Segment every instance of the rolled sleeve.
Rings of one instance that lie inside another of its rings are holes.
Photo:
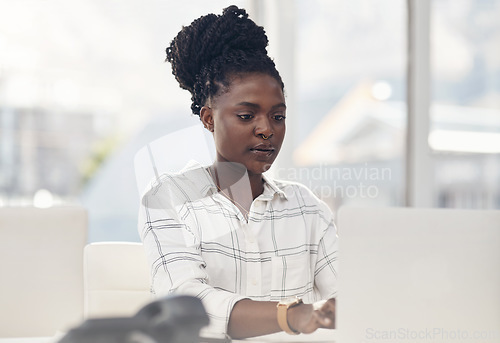
[[[326,218],[329,218],[328,223],[318,244],[318,257],[315,269],[315,283],[320,293],[322,299],[336,298],[338,286],[337,278],[338,268],[338,246],[339,240],[336,227],[333,221],[332,215],[330,210],[328,210],[329,216]]]

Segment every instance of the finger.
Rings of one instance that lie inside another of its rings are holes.
[[[335,303],[334,299],[333,299],[326,301],[320,309],[321,312],[326,313],[330,313],[334,314],[335,312]],[[332,300],[334,301],[331,301]]]
[[[314,311],[313,316],[316,322],[318,323],[319,327],[329,328],[333,326],[333,316],[330,315],[321,311]]]

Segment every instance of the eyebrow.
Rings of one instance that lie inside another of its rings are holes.
[[[245,106],[255,108],[260,108],[260,105],[254,103],[248,102],[241,102],[235,105],[238,106]],[[271,108],[272,110],[283,107],[286,109],[286,104],[284,103],[280,103],[275,105]]]

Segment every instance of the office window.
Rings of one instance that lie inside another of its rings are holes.
[[[288,151],[283,151],[276,177],[303,182],[335,210],[342,204],[375,205],[405,205],[405,171],[408,7],[406,0],[263,0],[152,2],[149,6],[130,0],[115,2],[92,0],[66,2],[54,0],[41,1],[0,1],[0,206],[26,204],[45,206],[61,203],[82,202],[90,211],[90,241],[114,239],[138,240],[135,227],[138,199],[133,168],[134,154],[146,143],[197,121],[189,112],[189,94],[179,88],[164,60],[164,49],[181,26],[208,12],[220,13],[221,9],[231,4],[260,9],[270,40],[269,49],[284,76],[290,110],[289,127],[285,144]],[[500,208],[500,4],[500,0],[431,0],[431,94],[429,145],[433,162],[433,173],[434,205],[445,207]],[[278,36],[274,34],[284,22],[288,25]],[[287,46],[291,36],[294,43]]]
[[[133,167],[134,153],[146,143],[190,121],[189,94],[180,89],[171,73],[170,64],[164,62],[165,49],[180,28],[201,15],[211,12],[220,14],[222,9],[232,4],[244,6],[245,0],[226,0],[154,1],[146,3],[134,0],[112,1],[88,0],[64,1],[0,0],[0,206],[29,205],[44,207],[60,204],[81,203],[90,211],[90,240],[137,240],[136,217],[139,202]]]
[[[436,187],[436,201],[438,206],[445,207],[476,208],[500,208],[500,20],[500,0],[433,0],[431,10],[431,73],[432,81],[431,124],[429,136],[429,144],[434,154],[434,172]]]
[[[404,200],[404,152],[406,129],[406,82],[407,10],[405,1],[382,0],[328,1],[297,0],[296,5],[296,58],[295,93],[298,97],[297,106],[298,121],[293,127],[296,147],[293,156],[294,169],[290,171],[291,176],[306,184],[335,209],[344,204],[383,205],[402,205]]]

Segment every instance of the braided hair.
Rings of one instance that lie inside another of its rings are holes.
[[[273,61],[267,54],[268,39],[263,28],[257,25],[249,18],[245,10],[233,5],[224,9],[222,15],[209,14],[196,19],[188,26],[183,27],[166,50],[166,60],[172,64],[172,72],[181,88],[188,90],[191,94],[192,103],[191,108],[193,114],[200,115],[200,111],[207,101],[218,95],[220,91],[226,91],[233,77],[240,74],[257,72],[269,75],[276,79],[283,90],[284,85]]]

